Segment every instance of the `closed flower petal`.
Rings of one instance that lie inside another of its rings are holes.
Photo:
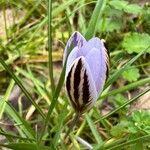
[[[64,54],[64,62],[67,59],[65,79],[66,83],[66,87],[71,103],[75,110],[81,113],[85,112],[87,110],[93,106],[98,97],[98,96],[102,91],[107,77],[109,60],[108,56],[107,51],[102,41],[98,38],[93,38],[88,41],[86,41],[82,35],[78,32],[75,32],[68,41]],[[67,58],[67,54],[68,56],[68,60]]]
[[[64,52],[63,61],[63,65],[67,57],[71,50],[73,50],[74,46],[75,47],[81,48],[84,44],[85,42],[86,44],[86,41],[84,37],[78,32],[74,32],[70,38],[69,39],[66,45]]]
[[[91,39],[82,46],[79,52],[79,56],[84,56],[88,54],[86,53],[88,53],[93,49],[91,48],[96,48],[100,50],[100,51],[104,49],[104,45],[103,44],[99,38],[94,37],[94,38]]]
[[[94,48],[85,56],[87,63],[88,63],[92,74],[93,80],[94,80],[97,91],[99,94],[102,90],[106,79],[106,75],[107,67],[105,61],[103,58],[103,56],[100,50],[95,48]]]
[[[72,104],[76,111],[82,113],[86,110],[92,107],[95,102],[97,98],[97,93],[96,89],[92,76],[88,63],[87,63],[85,58],[82,56],[78,58],[77,58],[71,68],[66,78],[66,88],[70,99]]]
[[[66,69],[66,75],[65,75],[66,77],[71,68],[73,64],[73,62],[74,62],[78,55],[78,51],[79,51],[78,47],[75,47],[70,53],[67,60]]]

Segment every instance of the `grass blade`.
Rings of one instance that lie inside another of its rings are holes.
[[[36,88],[39,96],[40,94],[44,99],[44,101],[45,99],[47,103],[50,104],[50,101],[44,89],[39,85],[37,81],[39,80],[36,80],[36,76],[35,78],[29,66],[27,66],[27,69],[29,73],[30,78],[34,84],[34,85]],[[43,87],[45,86],[43,85],[42,85]],[[40,82],[39,81],[39,83],[40,83]],[[41,83],[42,83],[42,82],[41,81]]]
[[[63,128],[63,123],[65,119],[65,117],[66,117],[68,112],[66,111],[67,107],[67,104],[69,103],[66,102],[62,110],[63,110],[61,114],[59,115],[58,120],[58,124],[56,129],[56,133],[53,139],[53,143],[54,147],[56,147],[58,143],[59,137],[60,139],[60,134]]]
[[[98,0],[97,2],[91,18],[89,24],[88,28],[87,29],[87,33],[86,31],[85,37],[87,40],[91,38],[92,38],[95,33],[96,29],[96,26],[101,14],[102,14],[102,9],[106,4],[106,0]]]
[[[58,8],[57,6],[54,10],[53,8],[52,15],[53,17],[58,15],[59,14],[63,11],[67,9],[68,7],[76,2],[81,1],[79,0],[67,0],[66,2],[61,4],[61,6],[60,4]]]
[[[106,97],[114,95],[120,93],[133,89],[148,83],[150,83],[150,77],[143,79],[135,82],[122,87],[121,88],[110,91],[106,94],[102,95],[104,94],[101,95],[99,99],[105,99]]]
[[[122,68],[117,71],[111,76],[110,77],[107,82],[106,81],[105,88],[106,88],[114,82],[115,82],[118,77],[132,64],[143,54],[150,48],[150,46],[147,47],[147,48],[142,51],[137,55],[134,57],[123,66],[122,67]]]
[[[51,104],[49,108],[48,113],[46,117],[44,125],[43,130],[41,133],[41,137],[40,135],[39,140],[40,142],[44,134],[46,128],[50,119],[51,114],[53,110],[58,102],[57,100],[59,96],[59,94],[63,85],[64,81],[65,75],[66,66],[64,66],[62,71],[60,77],[59,81],[54,93]]]
[[[95,127],[94,122],[93,122],[88,114],[86,114],[86,119],[93,134],[98,144],[102,143],[103,142],[102,139],[98,133],[98,132]]]
[[[17,135],[9,134],[7,131],[7,133],[0,131],[0,135],[3,135],[8,138],[9,136],[9,138],[18,139],[24,141],[35,141],[35,139],[32,139],[28,137],[29,138],[25,138]]]
[[[48,45],[49,59],[49,76],[51,83],[51,85],[52,95],[55,89],[55,87],[53,75],[53,67],[52,52],[52,0],[48,0]]]
[[[101,121],[99,120],[101,120],[105,119],[109,117],[113,114],[120,110],[121,109],[125,107],[133,102],[143,95],[149,91],[150,91],[150,88],[148,88],[148,89],[141,93],[136,96],[130,100],[125,103],[121,106],[112,111],[98,120],[94,123]]]
[[[133,140],[130,140],[126,142],[113,146],[114,147],[104,148],[105,149],[114,150],[118,149],[122,149],[123,147],[128,146],[132,144],[135,144],[141,141],[144,143],[145,142],[150,142],[150,135],[145,135],[147,136],[144,136],[137,138]]]
[[[18,77],[14,74],[12,70],[10,69],[2,58],[0,58],[0,62],[5,69],[10,75],[14,80],[19,87],[20,87],[22,91],[28,99],[35,107],[38,111],[40,115],[44,118],[45,118],[45,116],[41,109],[32,98],[32,97],[26,89],[22,84]]]
[[[0,144],[0,147],[4,147],[9,148],[13,150],[23,150],[21,149],[28,150],[49,150],[49,147],[45,146],[39,146],[33,143],[11,143],[7,144]]]
[[[16,124],[17,124],[19,125],[15,127],[19,130],[22,135],[24,137],[25,134],[27,136],[25,137],[34,138],[35,138],[35,133],[31,127],[28,123],[28,122],[24,120],[12,106],[8,103],[7,102],[6,108],[6,112],[12,120],[16,122]]]
[[[4,96],[0,101],[0,109],[1,107],[0,114],[0,121],[2,119],[3,113],[5,109],[6,105],[6,101],[7,102],[9,98],[15,83],[14,80],[11,80],[9,85]]]

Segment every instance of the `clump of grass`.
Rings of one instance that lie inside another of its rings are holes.
[[[0,12],[0,22],[3,22],[3,33],[0,39],[0,75],[1,79],[0,84],[0,116],[1,120],[0,135],[4,138],[0,140],[0,147],[4,147],[16,150],[27,149],[25,150],[38,149],[46,150],[51,149],[82,149],[86,148],[91,149],[120,149],[124,148],[137,149],[145,149],[150,141],[149,120],[149,111],[145,110],[135,111],[130,114],[130,106],[146,93],[150,90],[149,85],[150,81],[149,74],[149,53],[150,47],[149,43],[150,35],[148,28],[149,24],[150,8],[147,4],[142,1],[139,3],[132,3],[120,0],[114,1],[101,0],[88,2],[83,0],[62,0],[60,6],[60,1],[16,1],[10,0],[9,2],[5,1],[0,2],[1,11]],[[111,66],[110,73],[103,92],[100,96],[95,107],[91,110],[81,117],[75,128],[70,134],[67,141],[64,137],[69,127],[69,123],[72,118],[74,111],[68,103],[68,99],[63,85],[66,66],[62,67],[62,51],[67,40],[70,35],[75,29],[84,34],[88,40],[95,35],[106,40],[106,46],[110,53]],[[26,108],[22,107],[26,102],[30,102],[30,106]],[[19,92],[14,90],[16,85],[22,90]],[[16,97],[12,103],[11,93]],[[8,9],[11,15],[7,14]],[[13,20],[10,25],[10,19]],[[20,13],[22,17],[18,17]],[[16,108],[17,103],[18,109]]]

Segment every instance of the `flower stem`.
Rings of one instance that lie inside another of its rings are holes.
[[[76,112],[76,113],[72,121],[71,122],[70,126],[67,132],[66,133],[65,137],[63,138],[66,139],[67,137],[73,129],[79,119],[81,114],[79,113],[81,112]]]
[[[54,93],[55,87],[53,73],[53,66],[52,51],[52,0],[48,0],[48,45],[49,59],[49,76],[51,83],[52,95]]]

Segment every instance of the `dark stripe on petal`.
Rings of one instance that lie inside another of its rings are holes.
[[[71,90],[71,76],[73,65],[72,67],[68,74],[66,81],[66,87],[70,100],[72,99],[71,96],[70,92]]]
[[[84,73],[84,77],[83,90],[83,102],[85,106],[88,102],[90,97],[89,88],[88,77],[86,73],[86,69]]]
[[[71,78],[72,70],[74,66],[75,65],[73,65],[69,73],[68,74],[66,81],[66,87],[69,98],[71,103],[75,110],[77,110],[77,106],[75,102],[73,101],[70,93],[71,91]]]
[[[106,49],[105,49],[107,57],[106,55],[106,57],[107,61],[106,59],[106,65],[107,69],[106,74],[106,81],[107,81],[109,73],[110,61],[110,55],[108,50]]]
[[[73,40],[74,47],[77,46],[78,42],[78,41],[77,37],[78,39],[77,35],[77,31],[74,35]]]
[[[107,67],[106,74],[106,78],[105,83],[107,81],[109,74],[109,67],[107,63],[106,66]]]
[[[76,101],[78,100],[79,96],[79,86],[81,78],[80,73],[81,75],[82,63],[81,59],[79,59],[78,63],[75,69],[74,76],[74,97]]]

